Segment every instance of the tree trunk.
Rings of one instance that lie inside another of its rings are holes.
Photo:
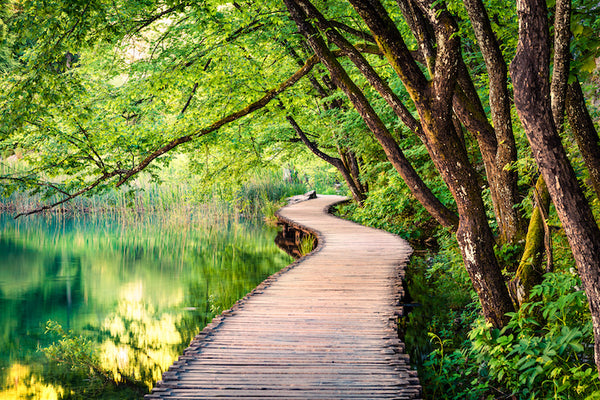
[[[552,76],[550,93],[551,95],[551,104],[553,119],[558,132],[563,130],[564,121],[565,105],[567,93],[567,86],[569,75],[570,59],[571,55],[569,46],[571,33],[570,27],[571,7],[571,0],[556,0],[554,24],[554,50]]]
[[[543,272],[542,263],[543,255],[542,250],[545,246],[547,261],[546,272],[550,271],[553,267],[553,257],[551,233],[547,224],[550,198],[547,187],[542,176],[540,176],[534,188],[535,202],[537,204],[532,212],[524,252],[514,278],[509,284],[515,303],[520,304],[528,299],[531,288],[542,282]],[[570,56],[569,44],[570,38],[570,0],[557,0],[556,5],[554,35],[554,47],[553,66],[550,93],[553,120],[558,132],[562,131],[564,123],[565,103],[569,70]]]
[[[588,111],[579,81],[575,80],[574,82],[568,85],[566,109],[569,122],[586,166],[589,172],[592,185],[598,199],[600,199],[600,139]]]
[[[362,193],[367,193],[366,185],[361,182],[360,175],[360,168],[358,160],[355,153],[351,150],[348,150],[346,156],[348,163],[348,169],[351,175],[357,186]]]
[[[363,55],[346,39],[334,29],[319,11],[307,0],[297,0],[309,18],[314,19],[318,27],[326,36],[328,40],[338,46],[343,53],[349,58],[367,79],[372,87],[377,91],[393,110],[403,123],[423,140],[426,140],[421,125],[413,116],[400,99],[367,61]]]
[[[489,122],[467,69],[463,62],[459,59],[459,87],[453,100],[454,110],[463,124],[477,139],[484,162],[501,243],[515,243],[523,236],[523,221],[516,205],[518,202],[517,173],[506,167],[516,160],[516,146],[512,130],[506,65],[488,19],[486,11],[480,0],[467,0],[465,5],[469,12],[483,54],[490,79],[490,102],[494,127]],[[423,12],[410,1],[404,0],[396,0],[419,45],[420,50],[426,65],[432,75],[435,69],[434,31],[431,25],[424,17]]]
[[[499,45],[490,23],[487,12],[481,0],[464,0],[465,5],[481,50],[489,77],[489,100],[493,130],[489,135],[494,135],[496,142],[496,149],[487,157],[494,158],[486,164],[487,174],[495,209],[502,243],[514,243],[522,237],[523,221],[515,205],[518,203],[517,180],[517,173],[506,167],[516,161],[517,153],[512,127],[510,95],[508,89],[506,64]],[[476,90],[468,98],[479,100]]]
[[[461,65],[462,73],[459,73],[459,78],[462,82],[453,99],[454,111],[468,131],[476,138],[482,157],[490,190],[495,217],[498,225],[500,243],[515,243],[523,236],[523,222],[518,210],[515,206],[518,202],[517,179],[517,174],[507,167],[516,160],[516,148],[511,128],[510,134],[511,140],[502,137],[489,122],[481,104],[476,90],[466,72],[466,67]]]
[[[549,48],[549,37],[546,4],[544,0],[517,0],[517,9],[519,20],[519,40],[516,54],[510,67],[514,88],[515,106],[526,133],[541,173],[547,185],[551,197],[566,234],[588,298],[592,318],[595,341],[595,361],[600,372],[600,272],[600,232],[587,202],[580,187],[554,124],[550,99],[549,70],[550,53]]]
[[[550,202],[549,194],[545,182],[540,175],[534,189],[535,193],[535,205],[530,220],[526,238],[526,242],[524,251],[514,277],[508,284],[514,302],[519,308],[521,304],[529,299],[529,294],[534,285],[541,283],[544,272],[542,264],[544,254],[542,250],[550,237],[545,219],[548,214]],[[550,264],[552,256],[551,248],[546,248],[546,253]]]
[[[435,60],[436,54],[435,47],[435,34],[430,24],[428,23],[420,9],[414,4],[412,0],[397,0],[397,3],[406,21],[417,41],[423,62],[432,76],[435,68]]]
[[[289,12],[299,29],[322,62],[326,67],[335,83],[348,97],[369,128],[382,146],[389,160],[402,177],[404,181],[417,199],[441,225],[448,227],[456,227],[456,216],[440,202],[425,184],[405,157],[398,145],[376,113],[364,95],[348,75],[313,27],[307,21],[306,15],[295,0],[284,0]]]
[[[429,1],[418,1],[422,11],[430,20],[435,30],[437,49],[433,81],[429,83],[416,64],[396,26],[378,0],[349,0],[371,31],[382,52],[403,82],[417,108],[427,139],[428,152],[455,198],[459,213],[459,227],[456,233],[465,265],[481,302],[485,318],[496,327],[502,327],[507,321],[506,313],[514,310],[511,300],[493,250],[494,239],[488,224],[484,206],[477,183],[477,176],[469,161],[466,150],[455,130],[452,121],[451,101],[455,90],[458,59],[460,55],[456,27],[447,13],[439,10]]]

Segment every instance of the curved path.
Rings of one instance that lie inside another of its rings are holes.
[[[339,196],[320,196],[316,199],[285,207],[279,213],[281,218],[316,232],[320,243],[314,252],[269,278],[232,308],[213,320],[194,340],[184,354],[164,375],[147,399],[273,398],[290,399],[415,399],[420,397],[420,387],[415,372],[411,370],[396,332],[398,304],[402,296],[401,280],[404,274],[404,267],[412,251],[405,241],[394,235],[337,218],[326,213],[330,206],[345,199]]]

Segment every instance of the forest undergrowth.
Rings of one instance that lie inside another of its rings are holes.
[[[490,399],[600,399],[600,385],[594,363],[592,322],[586,297],[581,287],[564,233],[558,229],[553,233],[555,269],[545,274],[542,283],[534,287],[528,301],[516,312],[511,314],[509,324],[501,330],[492,328],[483,318],[480,304],[464,266],[456,240],[447,230],[437,228],[403,196],[388,197],[394,186],[372,192],[363,208],[351,204],[339,207],[338,214],[362,224],[384,229],[401,236],[409,241],[415,250],[407,269],[406,282],[408,289],[407,306],[399,324],[399,331],[407,346],[412,365],[418,369],[425,399],[466,399],[471,400]],[[518,261],[519,248],[496,248],[499,259],[506,264]],[[395,187],[399,195],[403,188]],[[395,201],[390,198],[405,199]]]

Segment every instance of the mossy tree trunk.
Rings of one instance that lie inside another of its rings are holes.
[[[382,5],[376,0],[349,0],[371,31],[381,50],[404,84],[416,107],[426,136],[425,142],[431,157],[453,195],[459,211],[459,227],[456,233],[465,265],[481,302],[485,318],[498,328],[507,322],[506,313],[514,310],[513,306],[493,249],[495,241],[488,223],[476,173],[469,160],[466,149],[453,124],[452,99],[454,95],[460,55],[457,27],[449,14],[426,0],[416,2],[434,29],[437,48],[432,82],[428,81],[415,62],[400,33]]]
[[[519,20],[519,40],[516,54],[511,64],[510,71],[514,86],[515,106],[531,146],[535,158],[568,239],[589,303],[592,319],[595,341],[595,360],[600,372],[600,231],[570,163],[554,122],[550,97],[549,70],[550,59],[548,13],[545,0],[517,0],[517,9]]]
[[[343,91],[354,106],[383,148],[388,159],[399,173],[413,194],[432,216],[444,226],[449,227],[456,227],[456,215],[439,201],[423,181],[406,158],[400,148],[363,93],[350,78],[346,72],[321,38],[315,28],[308,22],[307,17],[297,1],[291,0],[284,0],[286,5],[299,30],[328,70],[335,85]]]
[[[529,300],[529,293],[534,286],[541,283],[544,272],[548,271],[548,267],[545,269],[542,267],[544,255],[544,247],[546,250],[546,255],[548,259],[548,266],[552,264],[552,251],[550,241],[550,234],[546,220],[549,211],[550,197],[544,179],[540,176],[537,181],[534,190],[535,205],[529,222],[524,251],[514,277],[508,284],[514,303],[518,306]]]

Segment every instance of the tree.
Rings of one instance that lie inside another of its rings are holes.
[[[600,232],[586,199],[578,183],[577,178],[561,142],[553,116],[550,97],[549,68],[550,62],[549,29],[545,2],[534,0],[519,0],[517,4],[519,17],[519,42],[516,55],[511,64],[511,75],[514,81],[515,95],[515,105],[532,148],[533,152],[567,236],[588,298],[594,328],[596,364],[600,372],[600,294],[598,290],[600,283]]]
[[[466,150],[454,127],[451,106],[456,82],[457,66],[452,57],[458,57],[458,38],[454,34],[456,28],[447,12],[443,12],[438,16],[436,12],[431,13],[431,23],[435,28],[438,41],[438,53],[436,57],[436,70],[432,81],[428,82],[412,57],[395,25],[379,2],[350,1],[371,31],[382,52],[402,80],[416,107],[420,117],[430,155],[456,200],[459,213],[459,224],[456,235],[463,253],[463,259],[481,301],[486,318],[496,326],[502,326],[506,319],[505,314],[513,310],[512,303],[493,250],[494,240],[488,224],[475,173],[468,158]],[[306,16],[296,2],[286,1],[289,11],[302,32],[321,59],[325,59],[324,45],[318,42],[317,37],[306,22]],[[345,77],[341,76],[340,83],[348,85],[346,92],[349,98],[358,94]],[[364,118],[367,124],[375,125],[377,121],[366,109]],[[329,64],[324,61],[333,76],[340,69],[332,60]],[[363,106],[358,98],[354,103],[357,108]],[[432,4],[423,4],[427,10]]]
[[[481,301],[486,318],[497,326],[502,326],[506,314],[512,307],[491,247],[493,241],[477,186],[473,186],[475,172],[469,169],[469,161],[454,128],[450,106],[456,85],[461,86],[454,78],[460,76],[458,43],[455,34],[457,29],[452,18],[443,7],[423,1],[415,1],[433,28],[437,44],[431,83],[422,75],[397,29],[379,2],[349,0],[369,28],[381,50],[402,80],[415,105],[424,127],[425,142],[436,165],[454,196],[459,210],[460,222],[457,236],[466,266]],[[598,296],[592,288],[598,286],[600,269],[595,255],[599,254],[597,226],[564,151],[557,134],[550,101],[550,85],[547,77],[549,69],[549,41],[545,7],[520,2],[519,6],[520,18],[529,29],[522,29],[517,54],[512,64],[512,73],[515,84],[515,104],[545,180],[554,179],[549,189],[565,228],[588,295],[595,328],[596,342],[600,344]],[[320,19],[307,1],[287,0],[286,5],[299,29],[333,76],[337,77],[346,94],[375,133],[377,119],[370,114],[356,90],[341,72],[341,67],[327,53],[327,48],[309,24],[309,17]],[[471,2],[466,5],[484,47],[483,53],[492,76],[492,88],[495,84],[494,77],[498,77],[496,98],[491,101],[498,121],[506,120],[507,108],[506,70],[494,71],[494,58],[498,59],[497,45],[490,45],[493,37],[485,22],[477,19],[484,7],[478,2]],[[564,109],[561,99],[566,89],[565,73],[560,74],[561,59],[555,58],[556,106],[554,110],[557,120]],[[561,28],[562,12],[559,7],[557,27]],[[561,42],[557,39],[555,51],[559,53]],[[509,129],[505,128],[504,134],[513,137]],[[537,10],[537,19],[531,16],[532,10]],[[543,74],[534,73],[539,69]]]
[[[226,152],[226,142],[251,142],[253,160],[260,164],[264,148],[300,143],[338,169],[358,202],[365,192],[358,171],[359,140],[379,144],[377,161],[387,159],[416,198],[441,225],[455,230],[463,260],[481,302],[485,318],[497,328],[505,325],[509,313],[541,278],[543,246],[551,262],[551,232],[545,220],[550,213],[548,193],[565,230],[590,302],[600,369],[600,306],[598,261],[600,232],[559,135],[576,138],[596,191],[600,191],[598,136],[577,77],[589,73],[600,44],[582,33],[598,26],[596,6],[585,0],[557,0],[551,11],[552,30],[544,1],[519,0],[519,46],[513,55],[517,25],[507,12],[514,4],[485,4],[480,0],[457,2],[422,0],[396,0],[396,4],[374,0],[323,1],[291,0],[278,1],[225,3],[209,0],[201,4],[158,0],[136,4],[122,1],[48,2],[28,0],[7,2],[10,16],[1,20],[13,29],[3,43],[16,63],[1,77],[5,87],[0,96],[2,151],[24,149],[31,169],[2,176],[6,189],[29,188],[62,195],[48,208],[90,191],[123,185],[141,171],[150,172],[182,148],[193,154],[201,146],[217,145]],[[423,143],[436,170],[429,172],[442,180],[454,203],[440,200],[418,172],[419,167],[405,152],[394,126],[401,123]],[[318,114],[332,125],[339,123],[339,115],[353,115],[362,124],[349,139],[324,135],[319,144],[312,138],[315,103],[333,113]],[[518,185],[518,156],[526,158],[532,151],[542,177],[535,183]],[[520,264],[501,265],[493,249],[498,246],[518,246],[524,237],[526,241]],[[521,199],[529,194],[536,203],[527,229]],[[530,141],[530,149],[514,135],[524,131]],[[508,79],[508,62],[512,57],[510,73],[514,87],[514,103]],[[506,283],[509,279],[519,297],[511,299]],[[290,126],[300,140],[290,140]],[[521,123],[511,120],[515,109]],[[489,187],[489,200],[481,194]],[[394,118],[383,118],[388,109]],[[392,86],[399,79],[403,87]],[[253,113],[252,121],[242,120]]]

